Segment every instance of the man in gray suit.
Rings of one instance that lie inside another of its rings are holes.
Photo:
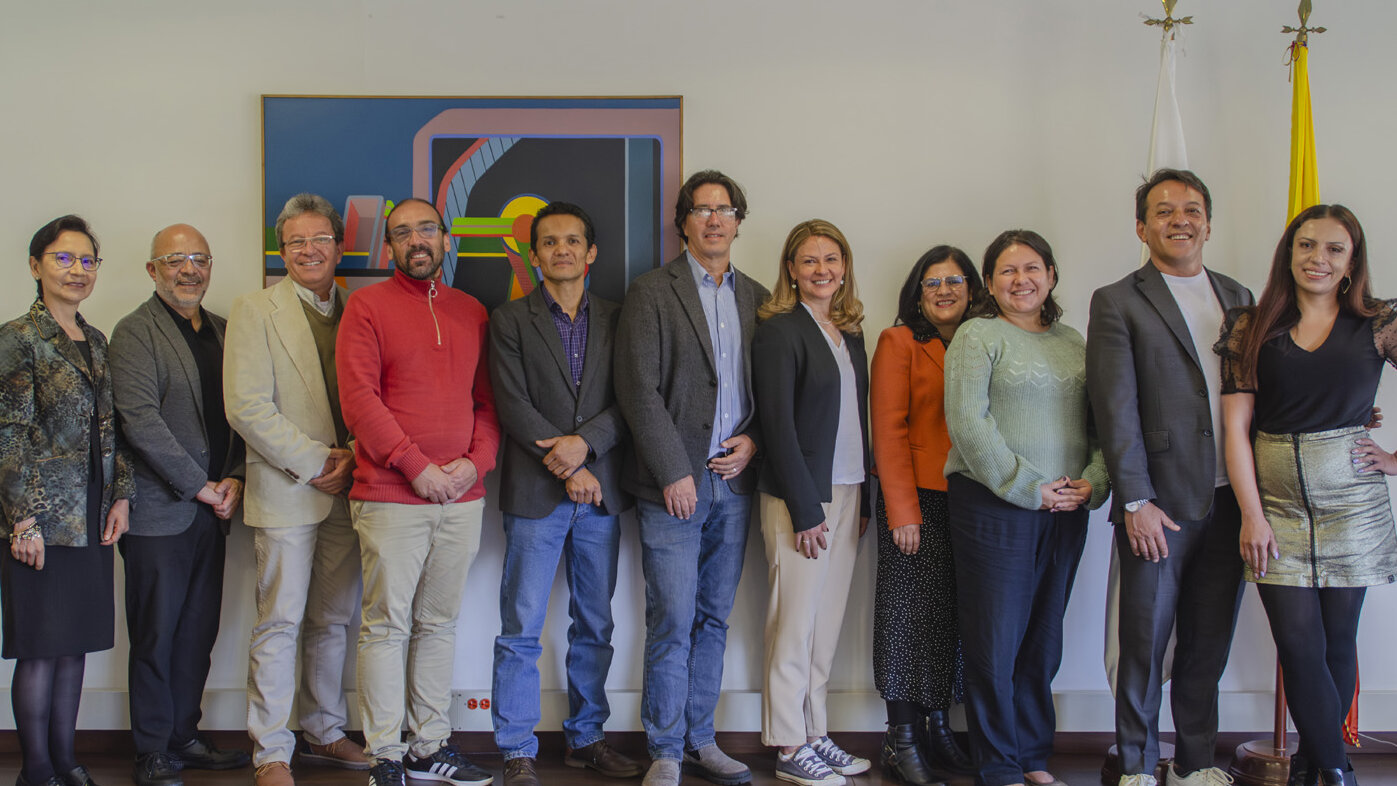
[[[343,249],[344,223],[329,202],[316,194],[293,195],[277,218],[275,232],[288,276],[273,286],[237,298],[228,325],[225,394],[229,422],[248,443],[248,465],[245,519],[254,532],[257,616],[249,645],[248,732],[254,742],[255,786],[291,786],[296,740],[290,729],[298,660],[302,660],[298,718],[304,739],[300,761],[354,770],[367,770],[370,763],[361,746],[344,737],[349,713],[343,687],[346,659],[359,618],[360,554],[345,495],[355,463],[339,402],[335,361],[336,336],[348,293],[333,278]]]
[[[715,743],[714,712],[720,694],[727,624],[741,572],[750,518],[751,497],[759,473],[755,465],[757,427],[751,389],[750,350],[758,306],[768,297],[767,289],[731,266],[731,246],[747,208],[746,196],[732,179],[712,169],[691,175],[677,195],[674,223],[687,250],[661,268],[641,275],[631,285],[623,305],[616,355],[616,395],[633,437],[634,451],[627,457],[622,486],[636,495],[646,590],[646,635],[642,713],[652,764],[643,786],[677,786],[681,767],[712,782],[728,786],[750,781],[750,769],[723,753]]]
[[[640,765],[609,747],[602,728],[610,713],[604,688],[613,654],[611,600],[616,586],[620,512],[630,507],[631,499],[618,485],[626,429],[612,390],[612,354],[619,311],[617,305],[587,292],[585,278],[598,253],[591,219],[579,206],[555,201],[540,210],[531,225],[529,257],[543,281],[531,294],[496,308],[490,323],[490,372],[504,441],[500,495],[506,543],[500,598],[502,629],[495,641],[491,712],[497,744],[505,759],[505,786],[539,786],[534,764],[539,745],[533,731],[540,719],[539,640],[559,559],[564,558],[570,595],[567,664],[569,716],[563,723],[568,765],[593,769],[611,778],[640,776]]]
[[[1177,628],[1170,703],[1176,732],[1175,756],[1167,777],[1168,786],[1222,786],[1232,780],[1212,765],[1218,724],[1218,682],[1226,665],[1241,596],[1240,512],[1227,478],[1221,440],[1219,359],[1212,351],[1227,309],[1252,303],[1252,293],[1232,279],[1203,267],[1202,254],[1210,232],[1211,198],[1206,186],[1193,172],[1161,168],[1136,190],[1137,235],[1150,249],[1150,263],[1093,293],[1087,339],[1087,378],[1089,393],[1113,488],[1111,517],[1120,564],[1119,661],[1116,690],[1116,734],[1122,786],[1154,786],[1159,753],[1158,720],[1162,694],[1161,671],[1171,630]]]
[[[156,233],[146,268],[155,284],[155,294],[116,325],[109,346],[116,409],[126,441],[135,457],[136,496],[132,503],[130,532],[118,544],[125,564],[125,597],[129,641],[129,697],[131,726],[137,754],[133,780],[140,786],[181,784],[180,768],[229,769],[249,763],[247,752],[218,750],[199,734],[200,706],[219,624],[228,522],[239,505],[242,491],[243,447],[225,419],[222,392],[222,360],[225,319],[201,308],[213,261],[206,239],[192,226],[177,224]]]

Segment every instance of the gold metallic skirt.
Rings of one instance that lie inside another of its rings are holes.
[[[1350,453],[1357,439],[1370,436],[1362,426],[1305,434],[1257,434],[1253,447],[1262,507],[1277,541],[1280,558],[1269,560],[1266,575],[1258,580],[1249,567],[1245,570],[1247,581],[1302,587],[1362,587],[1390,583],[1397,579],[1397,537],[1385,477],[1382,473],[1358,474]]]

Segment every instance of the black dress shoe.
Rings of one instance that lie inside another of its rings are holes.
[[[245,767],[251,763],[251,757],[249,753],[239,750],[220,750],[201,735],[181,746],[173,747],[168,753],[178,758],[185,768],[208,770],[224,770]]]
[[[41,783],[32,782],[25,778],[22,772],[17,777],[16,786],[65,786],[64,781],[55,775],[46,780]]]
[[[60,782],[67,786],[98,786],[84,766],[79,765],[65,774]]]
[[[182,766],[178,759],[164,752],[156,752],[137,756],[132,777],[136,786],[184,786],[180,772]]]

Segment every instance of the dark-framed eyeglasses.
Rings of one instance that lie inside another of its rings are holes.
[[[921,280],[922,287],[927,290],[933,290],[937,289],[944,283],[950,288],[957,288],[965,284],[965,277],[962,275],[951,275],[943,278],[935,277],[931,277]]]
[[[159,264],[172,271],[180,270],[188,263],[192,262],[197,269],[207,269],[211,264],[214,258],[210,255],[201,253],[188,254],[184,253],[172,253],[148,260],[152,263]]]
[[[737,217],[739,210],[735,207],[727,205],[715,207],[702,206],[690,208],[688,212],[690,216],[695,217],[701,220],[707,220],[716,213],[722,220],[733,220]]]
[[[91,255],[80,255],[61,251],[59,252],[44,252],[44,256],[52,256],[59,267],[64,269],[71,268],[75,263],[80,264],[85,271],[94,271],[99,268],[103,260],[99,257]]]
[[[440,224],[434,223],[425,223],[414,226],[400,226],[390,230],[389,235],[392,240],[400,243],[407,242],[414,233],[427,240],[433,240],[446,228]]]

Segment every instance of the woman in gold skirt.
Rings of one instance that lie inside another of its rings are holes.
[[[1340,730],[1354,696],[1357,673],[1357,626],[1367,587],[1397,580],[1397,539],[1384,475],[1397,474],[1397,457],[1376,445],[1366,430],[1384,361],[1397,365],[1397,304],[1371,298],[1364,234],[1356,216],[1341,205],[1317,205],[1292,219],[1277,247],[1267,285],[1257,306],[1232,311],[1216,349],[1222,357],[1222,402],[1227,469],[1243,515],[1240,543],[1247,579],[1255,583],[1266,610],[1284,674],[1284,684],[1300,739],[1298,752],[1291,762],[1291,784],[1355,784]]]

